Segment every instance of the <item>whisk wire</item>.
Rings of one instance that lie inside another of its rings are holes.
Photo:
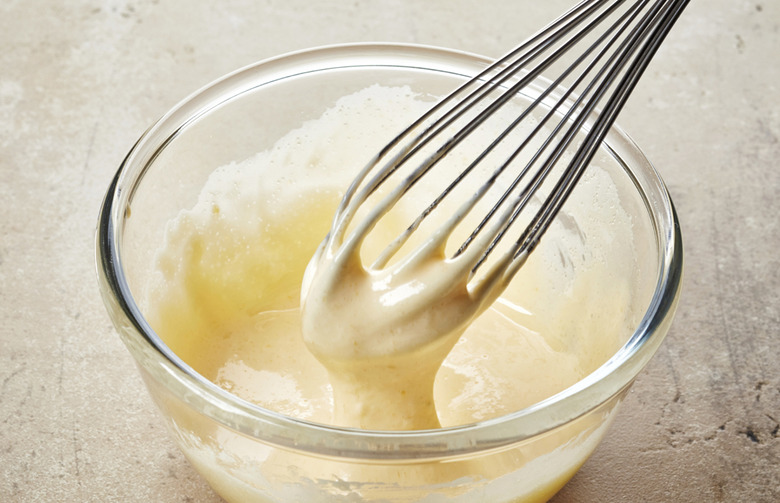
[[[586,123],[602,98],[628,60],[628,56],[636,49],[639,40],[635,38],[624,39],[619,47],[598,70],[596,74],[570,106],[566,107],[565,102],[569,95],[590,73],[618,40],[622,34],[636,18],[647,1],[639,3],[620,20],[621,27],[577,79],[551,108],[547,116],[566,110],[564,115],[555,128],[529,162],[528,166],[518,176],[512,189],[548,147],[568,123],[569,127],[536,174],[521,193],[522,201],[516,205],[515,211],[507,222],[505,228],[509,228],[531,198],[536,192],[569,147],[579,132],[585,129]],[[545,203],[541,205],[538,215],[548,216],[558,211],[546,211],[552,207],[552,201],[560,201],[557,196],[562,196],[561,188],[569,185],[572,176],[579,167],[584,167],[589,161],[581,161],[580,156],[589,146],[598,145],[603,138],[593,142],[600,128],[594,126],[587,135],[578,152],[553,189]],[[516,241],[516,247],[526,242],[527,232]],[[589,53],[602,42],[601,38],[589,48]],[[643,24],[651,15],[644,14]],[[634,28],[634,35],[642,32]],[[495,242],[500,240],[503,235],[498,235]],[[540,101],[535,100],[533,107]],[[598,118],[595,124],[601,124]],[[579,110],[579,115],[574,114]]]
[[[545,48],[583,22],[603,5],[605,0],[586,0],[558,18],[527,41],[511,51],[441,100],[391,141],[365,166],[348,189],[336,214],[331,238],[340,240],[360,204],[364,201],[416,152],[443,131],[472,106],[498,87],[513,77],[530,61],[543,52]],[[430,159],[399,186],[406,189],[387,198],[382,205],[383,209],[391,206],[426,172],[460,140],[448,142],[444,147],[437,150],[437,157]],[[546,66],[538,66],[527,74],[525,79],[519,82],[503,95],[500,105],[505,103],[537,77],[555,59],[549,58]],[[573,40],[569,41],[567,47],[596,27],[601,20],[627,0],[618,0],[611,3],[601,17],[594,21]],[[455,106],[446,112],[416,135],[412,133],[444,108],[456,100]],[[386,158],[385,164],[370,181],[358,191],[365,179]],[[482,114],[480,122],[471,121],[470,133],[490,114]],[[476,84],[482,84],[463,98],[457,98]],[[356,237],[368,229],[361,228],[352,233]],[[400,145],[402,150],[392,155],[392,150]],[[565,50],[559,50],[558,56],[564,54]],[[376,222],[373,217],[365,223]],[[461,134],[460,139],[467,135]]]
[[[570,87],[567,88],[534,129],[496,171],[503,172],[525,148],[530,141],[540,132],[549,120],[561,110],[575,89],[598,63],[627,27],[626,23],[630,22],[637,13],[637,8],[628,12],[593,44],[585,52],[539,95],[525,111],[530,111],[543,102],[554,89],[558,88],[565,78],[612,33],[613,29],[620,28],[599,54],[595,57]],[[476,227],[452,257],[456,257],[464,252],[476,236],[515,190],[522,180],[550,145],[569,120],[581,102],[589,95],[597,80],[607,71],[605,65],[596,77],[578,97],[537,150],[483,219]],[[474,265],[475,270],[485,260],[497,244],[547,176],[562,151],[567,147],[571,140],[570,135],[565,140],[559,143],[557,148],[523,190],[516,195],[515,210],[512,215],[496,233],[493,241],[484,254]],[[494,183],[495,177],[491,177],[485,186]]]
[[[632,39],[631,47],[627,48],[622,58],[623,62],[612,70],[607,78],[608,85],[616,74],[625,64],[626,60],[636,53],[636,58],[621,80],[616,90],[599,115],[566,173],[557,183],[535,218],[516,242],[515,257],[534,248],[578,182],[636,85],[663,41],[689,2],[689,0],[667,1],[659,0],[643,20],[641,26],[637,29],[640,33]],[[603,96],[606,92],[606,86],[602,85],[599,95]],[[589,108],[596,107],[594,102]],[[641,44],[641,50],[637,51]]]
[[[442,191],[405,231],[390,244],[373,264],[372,268],[381,268],[407,240],[423,221],[459,183],[526,119],[533,112],[534,108],[551,94],[578,65],[614,30],[620,27],[620,31],[625,29],[624,20],[633,11],[629,11],[609,29],[550,85],[539,96],[532,105],[526,108]],[[473,119],[442,147],[445,154],[472,132],[500,107],[512,98],[568,50],[571,45],[598,25],[612,11],[607,11],[566,44],[527,73],[519,82],[503,92],[500,97]],[[472,209],[516,157],[520,154],[554,114],[592,67],[599,61],[597,57],[570,89],[565,92],[558,102],[515,150],[493,173],[482,186],[458,211],[451,225],[443,226],[452,229]],[[440,125],[441,119],[436,122],[437,130],[408,153],[399,163],[404,162],[413,155],[418,148],[445,129],[469,108],[475,94],[479,100],[517,74],[523,64],[533,60],[532,55],[514,62],[500,73],[498,77],[483,85],[467,97],[468,105],[461,102],[449,112],[458,111],[446,124]],[[507,189],[471,234],[454,254],[453,258],[461,255],[516,187],[519,182],[561,126],[559,126]],[[438,150],[437,155],[426,159],[412,178],[407,178],[403,186],[405,191],[410,189],[414,182],[428,172],[442,156]],[[476,268],[487,256],[495,244],[491,244],[482,260],[475,263]],[[498,232],[497,242],[502,236],[505,228]],[[512,223],[507,222],[506,229]]]
[[[411,140],[401,154],[386,163],[365,190],[365,197],[420,150],[440,134],[451,129],[455,121],[497,89],[502,89],[501,94],[447,140],[432,154],[423,160],[411,174],[390,194],[376,206],[375,218],[379,219],[386,209],[392,206],[457,145],[477,129],[491,116],[530,84],[551,65],[563,56],[578,42],[602,23],[624,0],[615,1],[573,35],[569,32],[574,25],[581,24],[598,9],[603,0],[583,3],[573,19],[565,15],[552,25],[564,21],[568,23],[551,34],[549,29],[544,30],[529,42],[514,50],[447,97],[434,108],[455,100],[458,94],[466,91],[469,87],[478,86]],[[387,246],[370,267],[376,269],[383,267],[426,218],[452,190],[540,104],[609,34],[623,24],[632,11],[631,10],[610,28],[572,65],[505,129],[443,190],[406,230]],[[557,105],[526,139],[461,209],[446,227],[452,229],[482,197],[512,161],[527,145],[550,117],[556,113]],[[551,43],[567,34],[571,37],[534,67],[525,70],[523,77],[507,89],[505,84],[545,51]],[[478,227],[455,254],[453,258],[463,253],[473,239],[504,199],[502,198]],[[493,248],[491,243],[486,254],[473,265],[477,268]],[[363,235],[365,228],[354,230],[353,235]],[[572,88],[561,98],[559,105],[570,95]],[[375,222],[373,217],[364,221],[372,226]],[[446,241],[448,234],[442,234],[440,242]],[[498,231],[497,242],[503,235],[503,231]],[[498,68],[496,76],[487,75]],[[364,198],[357,198],[358,205]],[[595,66],[598,59],[590,64]]]
[[[530,97],[532,102],[481,150],[377,257],[370,268],[383,268],[442,201],[529,117],[538,106],[547,110],[529,133],[510,151],[480,186],[415,253],[443,248],[454,230],[514,162],[544,131],[546,135],[491,207],[450,258],[464,262],[470,281],[543,187],[559,163],[570,153],[574,153],[517,239],[493,265],[475,289],[490,288],[498,281],[507,281],[540,240],[580,179],[664,38],[690,0],[631,0],[623,10],[618,10],[629,0],[585,0],[444,98],[388,144],[363,169],[348,190],[336,214],[328,241],[334,253],[352,254],[387,211],[398,203],[431,169],[503,107],[520,95]],[[347,230],[362,204],[405,165],[415,160],[414,166],[347,234]],[[540,90],[535,87],[539,77],[585,40],[587,44],[547,87]],[[442,143],[431,151],[434,139],[442,137]],[[605,29],[603,23],[617,15]],[[548,128],[548,123],[557,118],[558,122]]]

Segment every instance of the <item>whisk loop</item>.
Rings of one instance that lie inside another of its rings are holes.
[[[467,160],[451,173],[442,190],[377,257],[367,270],[380,270],[396,259],[404,266],[441,255],[454,232],[484,199],[487,193],[495,194],[484,214],[444,259],[460,265],[450,270],[454,280],[466,280],[471,297],[478,302],[491,301],[499,294],[540,240],[582,176],[655,52],[682,12],[689,0],[585,0],[450,94],[396,137],[362,170],[347,191],[335,215],[332,229],[319,251],[336,262],[353,257],[377,222],[431,172],[463,143],[509,108],[516,106],[524,96],[529,104],[513,115],[503,128],[473,159]],[[423,223],[470,176],[479,168],[489,173],[471,194],[460,198],[455,209],[417,248],[399,259],[396,255]],[[525,221],[514,242],[502,246],[503,254],[492,260],[487,272],[477,274],[508,233],[521,220]],[[368,200],[379,200],[357,219],[359,210],[365,212]],[[542,74],[551,81],[543,88],[538,87]],[[521,122],[529,125],[527,135],[519,127]],[[521,219],[530,210],[538,201],[538,209]]]

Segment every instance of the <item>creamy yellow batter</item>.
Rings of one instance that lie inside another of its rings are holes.
[[[388,131],[398,130],[430,105],[404,88],[374,87],[344,98],[318,120],[307,123],[255,157],[217,169],[204,188],[197,204],[169,223],[165,243],[158,255],[158,272],[147,297],[147,312],[152,325],[170,347],[199,373],[238,396],[290,416],[322,422],[377,429],[414,429],[456,425],[492,418],[530,405],[569,387],[600,365],[619,347],[631,326],[630,295],[631,259],[617,264],[592,255],[584,240],[606,238],[589,215],[563,216],[499,300],[465,330],[441,337],[436,344],[415,345],[413,331],[387,336],[392,329],[365,298],[372,288],[363,270],[355,267],[342,278],[341,299],[326,299],[320,312],[309,331],[318,341],[307,340],[319,359],[308,350],[302,337],[299,301],[304,270],[331,223],[331,217],[343,191],[356,170],[386,141]],[[630,237],[623,242],[626,257],[631,257],[630,220],[620,210],[606,174],[593,169],[586,180],[583,200],[592,202],[592,193],[607,201],[589,212],[613,220],[612,234]],[[343,358],[358,341],[362,348],[355,357]],[[359,328],[344,336],[343,326]]]
[[[335,208],[356,171],[396,132],[429,107],[430,102],[407,89],[374,86],[339,100],[320,117],[289,133],[268,150],[214,170],[195,205],[169,222],[143,308],[151,324],[168,346],[196,371],[237,396],[283,414],[310,421],[375,429],[415,429],[466,424],[506,415],[558,393],[596,369],[613,354],[631,332],[639,314],[629,311],[635,270],[631,220],[622,209],[612,179],[601,169],[590,169],[548,234],[502,295],[471,324],[420,342],[421,332],[394,331],[404,320],[388,321],[377,306],[377,283],[396,279],[371,277],[360,267],[330,273],[340,287],[304,317],[300,305],[304,271],[329,228]],[[599,413],[535,441],[532,448],[492,453],[478,460],[377,465],[315,459],[302,454],[273,451],[244,437],[177,408],[169,411],[186,454],[222,495],[233,501],[330,501],[337,495],[370,500],[417,501],[434,488],[461,501],[497,500],[514,493],[524,501],[545,501],[578,468],[605,430]],[[430,271],[423,265],[411,271],[431,283],[441,276],[436,263]],[[380,228],[371,239],[385,244],[397,230]],[[448,298],[456,310],[462,288]],[[313,298],[307,277],[306,303]],[[587,246],[590,240],[607,246]],[[258,489],[268,484],[273,492]]]

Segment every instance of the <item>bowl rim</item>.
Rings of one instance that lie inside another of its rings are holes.
[[[256,405],[232,395],[196,372],[169,349],[146,321],[132,295],[123,268],[120,248],[126,208],[139,181],[156,156],[149,148],[158,152],[191,121],[222,103],[260,85],[304,73],[344,67],[411,66],[428,69],[436,62],[436,71],[447,71],[450,59],[462,67],[473,66],[475,70],[493,61],[489,58],[462,51],[417,44],[379,43],[351,43],[317,47],[285,54],[246,66],[210,83],[183,100],[149,128],[132,147],[117,171],[108,189],[99,214],[96,237],[97,270],[103,298],[116,328],[142,369],[164,384],[170,392],[203,414],[239,432],[280,447],[345,458],[393,460],[408,459],[413,452],[415,459],[448,458],[496,449],[529,439],[575,420],[623,392],[653,355],[665,336],[676,308],[682,281],[682,240],[678,218],[667,189],[655,169],[636,144],[618,127],[614,125],[608,136],[609,149],[621,160],[628,151],[643,161],[639,173],[627,170],[637,187],[643,188],[643,199],[655,221],[659,258],[656,288],[641,322],[625,344],[607,361],[589,375],[562,391],[522,410],[484,421],[434,430],[402,431],[376,431],[333,426],[289,417]]]

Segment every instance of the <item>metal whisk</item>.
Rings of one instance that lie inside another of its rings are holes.
[[[459,264],[452,281],[465,280],[475,306],[494,300],[535,247],[582,176],[651,59],[689,0],[585,0],[443,99],[378,153],[351,184],[334,218],[333,226],[318,255],[335,263],[353,256],[380,219],[403,199],[414,199],[413,187],[424,181],[432,170],[457,153],[459,146],[487,129],[497,132],[472,159],[447,164],[448,181],[440,192],[376,258],[368,270],[377,271],[393,263],[403,266],[440,255],[468,214],[471,224],[443,259]],[[421,244],[399,259],[398,252],[429,216],[442,210],[444,200],[456,200],[455,210],[447,211],[444,225],[437,224]],[[521,222],[515,241],[497,246]],[[468,184],[463,181],[482,172],[479,184]],[[508,111],[512,117],[500,128],[495,125]],[[465,197],[454,195],[464,185],[472,186]],[[524,95],[527,106],[517,108],[518,97]],[[541,74],[552,81],[539,88]],[[488,260],[496,249],[503,250],[499,257]],[[486,209],[473,220],[477,207]],[[489,261],[487,272],[476,273]],[[492,194],[487,205],[484,200],[488,193]]]

